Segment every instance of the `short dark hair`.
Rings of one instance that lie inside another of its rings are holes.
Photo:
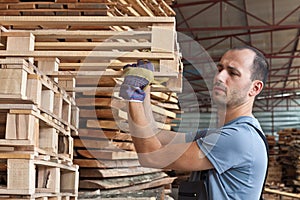
[[[268,62],[263,53],[259,50],[251,46],[243,46],[239,47],[235,47],[230,50],[239,50],[248,49],[252,51],[256,54],[255,57],[253,61],[253,65],[251,79],[252,81],[256,80],[260,80],[265,84],[268,77],[269,66]]]

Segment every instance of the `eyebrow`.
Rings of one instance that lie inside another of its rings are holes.
[[[238,69],[232,66],[227,66],[227,67],[229,70],[234,71],[238,73],[240,76],[241,73]],[[219,63],[218,62],[217,67],[222,67],[224,69],[225,68],[223,64]]]

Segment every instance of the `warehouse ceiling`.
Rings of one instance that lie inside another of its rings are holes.
[[[271,110],[277,104],[276,99],[283,98],[295,99],[299,98],[300,90],[300,46],[299,42],[300,34],[300,4],[299,0],[267,0],[263,1],[255,0],[213,0],[209,1],[203,0],[176,0],[172,7],[176,13],[176,18],[178,35],[184,35],[184,37],[179,37],[179,43],[187,49],[186,43],[199,43],[199,48],[203,47],[214,62],[218,62],[225,50],[231,47],[243,45],[249,45],[260,49],[265,55],[269,61],[270,65],[270,71],[269,78],[264,91],[260,98],[263,103],[257,104],[263,109]],[[202,73],[195,64],[187,65],[190,63],[201,62],[199,59],[199,54],[191,54],[189,49],[188,54],[182,53],[186,63],[184,77],[193,88],[196,93],[198,100],[198,105],[193,103],[185,105],[191,110],[196,107],[205,108],[211,107],[210,98],[207,88],[207,83],[198,75]],[[187,102],[191,96],[185,94],[181,98]],[[191,41],[186,41],[188,37]],[[194,58],[190,55],[196,55]]]

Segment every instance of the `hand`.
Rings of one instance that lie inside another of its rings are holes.
[[[142,102],[145,98],[146,94],[145,94],[144,90],[154,79],[153,73],[154,69],[153,64],[149,61],[142,60],[138,60],[137,64],[129,64],[125,66],[124,65],[123,71],[124,69],[124,81],[121,86],[119,95],[123,98],[130,101]]]

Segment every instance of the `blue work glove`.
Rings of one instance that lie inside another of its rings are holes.
[[[124,69],[124,81],[121,86],[119,95],[123,98],[130,101],[141,102],[143,102],[145,98],[146,94],[143,90],[144,89],[154,80],[153,71],[154,71],[154,67],[152,63],[148,61],[142,60],[138,60],[137,64],[129,64],[125,66],[124,65],[123,71]]]

